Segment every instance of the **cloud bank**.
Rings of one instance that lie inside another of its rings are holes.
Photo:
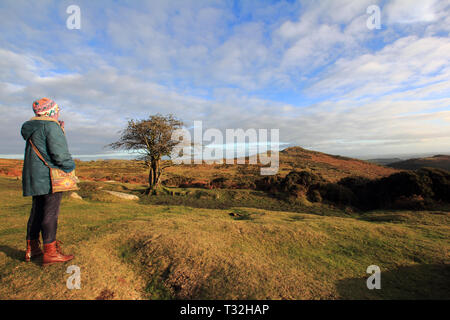
[[[105,153],[103,146],[116,140],[127,119],[144,117],[156,113],[173,113],[190,126],[194,120],[202,120],[204,127],[224,128],[280,128],[280,141],[325,152],[351,156],[430,152],[448,152],[450,145],[450,1],[407,1],[403,0],[379,1],[382,29],[368,30],[366,8],[378,1],[324,0],[320,1],[152,1],[79,1],[82,25],[80,30],[66,29],[66,8],[73,3],[68,1],[35,1],[5,0],[0,3],[0,100],[0,154],[22,154],[24,145],[19,133],[21,124],[32,116],[31,104],[37,97],[51,97],[62,107],[71,153],[80,155]]]

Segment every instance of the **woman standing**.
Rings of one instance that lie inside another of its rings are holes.
[[[43,264],[47,265],[59,262],[65,262],[73,259],[74,255],[64,255],[61,251],[60,242],[56,240],[57,223],[62,196],[62,192],[52,193],[50,170],[39,157],[31,144],[30,140],[50,167],[60,169],[66,172],[70,172],[75,169],[75,164],[69,152],[64,131],[64,121],[58,121],[60,109],[56,103],[46,97],[32,103],[35,116],[23,124],[21,133],[26,142],[22,176],[23,196],[32,196],[32,207],[27,226],[27,246],[25,260],[29,261],[35,257],[43,255]],[[40,233],[42,233],[44,248],[44,253],[39,242]]]

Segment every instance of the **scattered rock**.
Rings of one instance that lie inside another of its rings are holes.
[[[83,198],[75,192],[73,192],[70,194],[70,198],[78,200],[82,200]]]
[[[135,195],[119,192],[107,190],[101,190],[103,191],[117,197],[127,200],[139,200],[139,197]]]

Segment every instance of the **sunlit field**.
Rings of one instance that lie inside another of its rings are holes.
[[[63,200],[57,237],[63,241],[65,250],[76,255],[72,263],[81,268],[81,290],[70,290],[66,288],[67,264],[42,268],[39,259],[29,263],[24,262],[25,228],[32,200],[21,196],[21,182],[15,178],[0,177],[0,236],[2,240],[0,251],[0,298],[5,299],[419,299],[449,299],[450,259],[450,214],[448,210],[381,210],[350,213],[330,205],[301,203],[289,211],[263,208],[277,205],[269,197],[247,190],[232,195],[236,190],[212,190],[189,188],[164,188],[174,193],[150,197],[141,195],[145,185],[116,182],[82,182],[79,193],[84,200],[71,199],[67,193]],[[369,265],[378,265],[382,271],[382,290],[368,290],[366,269]],[[139,201],[121,200],[103,191],[112,190],[139,195]],[[212,208],[212,199],[216,200],[226,198],[221,209]],[[170,203],[169,199],[185,199],[182,206]],[[248,207],[253,202],[259,204],[258,208]],[[156,205],[157,201],[169,203]],[[266,201],[251,200],[255,197]]]

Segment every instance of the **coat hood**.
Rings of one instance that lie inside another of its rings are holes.
[[[28,121],[24,123],[21,129],[21,134],[24,139],[24,140],[28,140],[33,134],[36,131],[40,129],[44,126],[47,121],[52,121],[58,123],[58,121],[48,117],[33,117]]]

